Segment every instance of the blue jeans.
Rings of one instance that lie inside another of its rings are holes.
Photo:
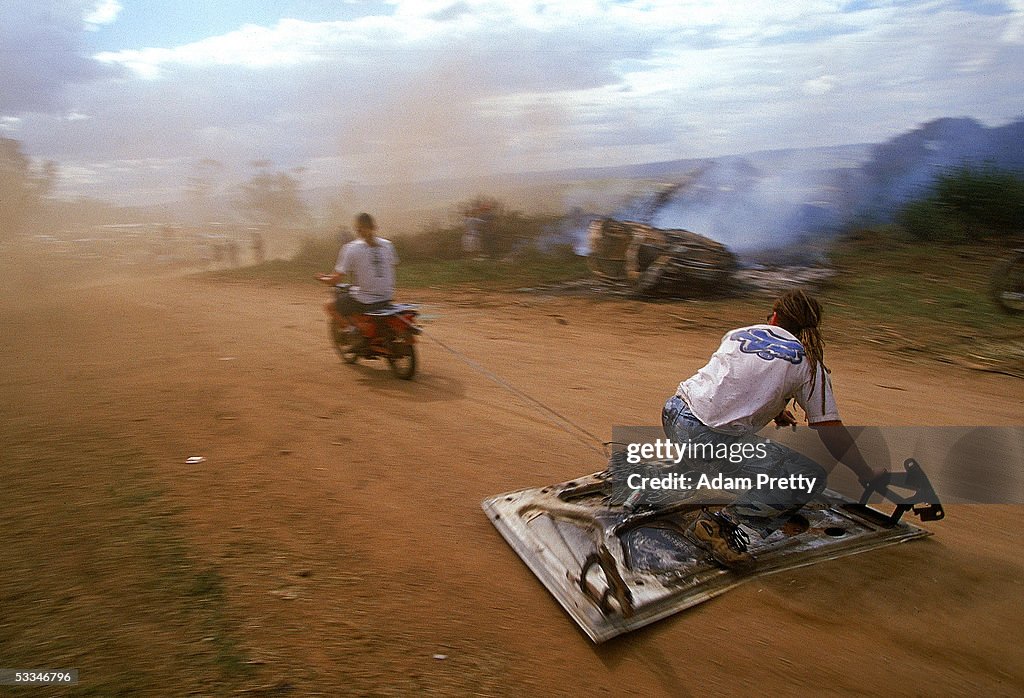
[[[710,468],[729,477],[746,477],[756,482],[759,474],[774,478],[785,478],[802,475],[806,478],[813,478],[813,486],[810,492],[806,489],[753,488],[741,494],[726,508],[729,512],[752,521],[754,527],[766,532],[774,529],[823,490],[826,485],[827,473],[821,465],[801,454],[777,443],[761,438],[754,434],[737,436],[716,432],[701,422],[680,397],[674,396],[665,403],[662,414],[663,429],[667,437],[676,443],[711,444],[720,448],[720,443],[729,447],[746,444],[760,445],[755,456],[733,463],[726,460],[703,461],[703,470]]]

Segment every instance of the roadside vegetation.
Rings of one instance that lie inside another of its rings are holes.
[[[938,242],[956,244],[996,240],[1019,235],[1024,229],[1024,178],[1017,173],[988,166],[980,167],[961,166],[940,173],[924,196],[906,205],[897,217],[900,227],[910,239],[922,242]]]
[[[527,286],[586,278],[589,274],[585,258],[576,254],[563,237],[562,221],[558,217],[547,215],[531,215],[507,208],[495,199],[480,197],[460,206],[460,215],[467,216],[482,205],[488,207],[490,244],[487,252],[467,252],[462,248],[465,226],[462,222],[445,224],[432,224],[414,232],[392,236],[400,262],[397,270],[397,285],[401,288],[421,288],[466,285],[493,290],[506,290]],[[261,265],[211,273],[218,278],[259,279],[279,282],[304,281],[333,268],[342,240],[339,236],[308,237],[290,259],[269,261]]]
[[[905,205],[896,215],[894,224],[863,227],[848,232],[833,248],[829,258],[838,270],[833,296],[850,311],[877,318],[895,315],[956,327],[983,330],[1007,326],[1009,319],[989,298],[993,271],[1013,246],[1021,243],[1024,232],[1024,180],[1016,173],[987,167],[973,168],[964,166],[941,172],[921,197]]]
[[[894,223],[856,226],[834,240],[827,258],[838,272],[825,291],[833,315],[899,337],[901,327],[914,325],[930,334],[995,335],[1021,332],[1022,320],[1003,315],[988,296],[994,267],[1020,239],[1024,226],[1024,179],[1017,173],[987,167],[975,168],[964,166],[941,172],[930,187],[894,215]],[[507,209],[498,200],[479,198],[460,206],[459,214],[466,218],[483,204],[490,209],[495,243],[490,256],[468,255],[462,250],[463,222],[434,226],[393,238],[401,261],[397,282],[402,289],[462,287],[500,291],[589,277],[586,261],[564,242],[564,222],[549,216],[533,216]],[[303,282],[333,266],[340,240],[320,237],[307,239],[292,258],[215,274],[228,277]]]
[[[941,173],[922,197],[907,204],[897,215],[894,224],[859,228],[847,233],[831,250],[830,261],[838,272],[828,294],[829,311],[846,334],[884,347],[907,360],[922,355],[971,368],[1024,377],[1024,317],[1006,315],[992,300],[991,290],[997,266],[1011,254],[1011,248],[1024,242],[1024,181],[1019,174],[988,168],[960,167]]]

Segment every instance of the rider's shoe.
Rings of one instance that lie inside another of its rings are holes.
[[[716,562],[725,567],[736,570],[746,570],[754,565],[755,559],[747,550],[750,538],[726,514],[719,512],[712,513],[705,508],[685,532],[687,538],[709,553]]]

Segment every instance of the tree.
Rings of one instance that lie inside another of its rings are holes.
[[[5,239],[20,231],[28,218],[40,210],[44,197],[50,193],[56,180],[57,168],[55,163],[47,161],[37,168],[21,150],[20,141],[0,137],[0,239]]]
[[[241,186],[240,194],[235,203],[237,209],[245,216],[255,222],[275,226],[289,226],[306,222],[309,217],[308,208],[300,193],[300,183],[297,176],[303,172],[302,168],[292,169],[293,174],[272,170],[270,162],[259,161],[252,164],[261,169],[249,181]]]

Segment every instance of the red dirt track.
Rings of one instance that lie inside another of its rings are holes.
[[[246,668],[224,677],[181,679],[191,664],[181,645],[203,646],[202,622],[171,614],[145,625],[128,622],[151,612],[147,595],[130,584],[131,570],[97,571],[86,575],[83,562],[29,562],[18,556],[0,599],[62,598],[65,617],[83,619],[65,630],[81,649],[58,656],[21,621],[10,617],[0,635],[22,654],[38,650],[38,663],[82,667],[82,688],[101,678],[156,693],[149,677],[134,685],[117,655],[131,654],[150,678],[167,655],[169,693],[246,690],[256,694],[623,695],[793,694],[1020,695],[1024,690],[1024,507],[952,505],[929,539],[753,581],[710,602],[598,647],[589,642],[487,521],[479,502],[501,492],[564,481],[603,468],[602,458],[527,403],[495,384],[425,337],[420,346],[420,373],[414,381],[398,381],[381,365],[344,366],[328,344],[322,288],[185,279],[115,283],[1,301],[4,473],[24,479],[41,467],[61,486],[60,473],[91,463],[86,484],[58,495],[75,501],[120,481],[108,453],[121,453],[159,494],[190,564],[213,571],[223,582],[221,625]],[[402,297],[425,302],[425,329],[535,398],[607,440],[614,424],[659,424],[661,405],[678,382],[703,364],[727,327],[758,320],[730,311],[713,318],[705,306],[431,291]],[[1024,380],[931,362],[900,364],[875,345],[833,341],[827,351],[844,419],[849,424],[1019,425],[1024,411]],[[118,542],[119,515],[69,504],[56,519],[25,498],[7,506],[7,521],[26,520],[40,540],[89,534],[98,551]],[[664,318],[699,313],[685,331]],[[84,619],[123,612],[123,624]],[[47,618],[43,630],[56,634],[59,621]]]

